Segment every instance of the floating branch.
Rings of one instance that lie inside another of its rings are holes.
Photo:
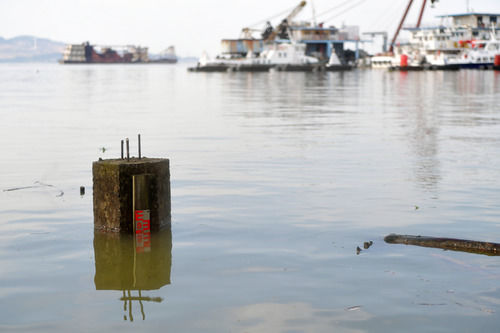
[[[432,237],[422,236],[404,235],[390,234],[384,238],[386,243],[395,244],[415,245],[417,246],[437,248],[446,250],[459,251],[494,256],[500,256],[500,244],[496,243],[485,242],[469,240],[448,238]]]

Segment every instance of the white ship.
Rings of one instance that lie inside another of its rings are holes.
[[[500,27],[500,14],[490,13],[479,13],[475,12],[440,16],[442,23],[437,26],[421,27],[420,23],[424,7],[423,7],[416,27],[403,28],[410,33],[409,43],[402,45],[395,45],[396,35],[392,43],[392,53],[373,57],[371,60],[373,68],[408,67],[408,69],[431,68],[455,69],[460,68],[476,68],[485,64],[493,65],[492,54],[485,55],[484,48],[488,40],[499,39]],[[496,47],[490,42],[486,48],[493,52]],[[403,16],[400,26],[405,21]],[[471,58],[477,59],[472,63]],[[487,62],[483,57],[488,57]],[[480,56],[481,62],[477,61]]]

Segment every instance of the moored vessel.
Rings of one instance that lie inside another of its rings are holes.
[[[359,42],[358,27],[347,27],[337,28],[332,26],[328,27],[310,22],[294,22],[293,18],[305,7],[306,1],[302,1],[274,28],[269,21],[257,39],[252,34],[257,29],[244,28],[239,39],[222,39],[222,53],[211,60],[206,54],[202,55],[197,65],[187,70],[194,71],[267,71],[271,69],[279,71],[308,71],[331,70],[348,70],[353,67],[347,63],[344,54],[344,43],[350,41]],[[337,60],[335,62],[329,61],[333,58]]]

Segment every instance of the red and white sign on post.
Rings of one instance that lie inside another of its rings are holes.
[[[139,253],[146,252],[150,252],[151,248],[151,243],[150,220],[150,210],[136,210],[134,216],[135,230],[136,252]]]

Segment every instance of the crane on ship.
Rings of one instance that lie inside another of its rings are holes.
[[[395,42],[403,25],[407,15],[410,9],[413,2],[413,0],[409,0],[408,4],[402,18],[394,35],[391,41],[389,51],[391,53],[393,53],[394,47]],[[427,0],[423,0],[418,19],[416,27],[419,28],[421,23]],[[430,0],[432,5],[439,0]]]
[[[280,24],[273,28],[268,21],[266,28],[262,34],[262,37],[265,42],[270,42],[274,40],[277,36],[283,39],[289,39],[288,28],[289,24],[292,20],[306,5],[306,1],[301,1],[288,15],[287,17],[282,20]]]
[[[254,39],[253,34],[255,32],[261,32],[261,37],[265,42],[269,42],[273,40],[278,36],[283,39],[288,39],[288,25],[291,21],[306,5],[306,1],[301,1],[298,5],[292,8],[291,12],[289,12],[289,9],[277,14],[272,17],[259,22],[250,26],[243,28],[240,34],[240,38],[250,39]],[[289,14],[275,27],[273,27],[270,20],[287,13]],[[264,30],[255,28],[258,24],[259,25],[265,22],[266,25]]]

